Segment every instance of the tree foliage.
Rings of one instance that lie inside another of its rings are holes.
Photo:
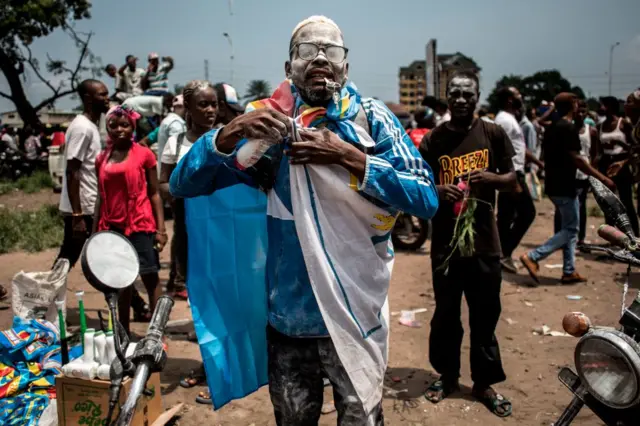
[[[512,75],[504,76],[497,82],[495,87],[487,99],[491,112],[497,112],[498,108],[497,103],[497,90],[503,87],[515,87],[520,91],[526,104],[536,107],[544,100],[548,101],[552,101],[556,95],[562,92],[571,92],[577,95],[580,99],[584,99],[585,95],[582,89],[578,86],[574,86],[556,70],[542,70],[528,76]]]
[[[53,103],[58,99],[73,93],[87,72],[94,76],[100,75],[101,67],[100,60],[90,51],[89,46],[92,34],[77,32],[73,26],[74,21],[90,18],[91,0],[0,0],[0,68],[5,76],[11,93],[0,92],[0,96],[12,101],[25,124],[37,128],[42,126],[36,112],[42,108]],[[38,38],[47,36],[57,29],[64,31],[70,38],[80,53],[76,62],[69,64],[63,60],[46,55],[46,62],[34,57],[30,46]],[[51,95],[33,104],[27,97],[23,85],[26,79],[26,72],[34,76],[51,90]]]
[[[253,80],[248,83],[247,93],[243,98],[249,102],[270,97],[272,93],[271,86],[267,81],[263,80]]]

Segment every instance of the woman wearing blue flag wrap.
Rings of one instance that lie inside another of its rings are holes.
[[[171,175],[170,188],[175,197],[196,197],[238,186],[260,187],[267,195],[266,210],[267,241],[266,279],[268,379],[277,425],[309,425],[318,423],[323,400],[323,376],[332,382],[339,425],[383,425],[381,401],[383,380],[388,358],[388,290],[394,256],[390,236],[398,212],[403,211],[429,220],[435,213],[439,204],[432,173],[394,115],[380,102],[360,96],[354,84],[348,81],[347,51],[340,28],[328,18],[315,16],[302,21],[293,31],[285,69],[287,78],[269,99],[249,104],[247,113],[198,139]],[[236,258],[259,255],[258,246],[250,237],[237,242]],[[192,304],[201,297],[189,291]],[[210,390],[215,394],[207,366]],[[189,264],[189,287],[192,269]]]

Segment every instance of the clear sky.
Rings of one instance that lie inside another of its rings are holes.
[[[588,96],[607,95],[608,89],[609,47],[616,42],[622,43],[615,49],[613,65],[613,94],[621,98],[640,85],[640,0],[456,0],[326,0],[322,1],[248,0],[232,0],[232,17],[228,0],[94,0],[91,19],[78,22],[77,29],[96,33],[90,47],[104,62],[120,66],[129,52],[139,57],[138,66],[145,67],[147,54],[152,51],[174,57],[176,66],[170,77],[170,85],[204,77],[204,60],[208,58],[210,78],[213,82],[230,80],[230,47],[222,32],[231,33],[235,54],[233,83],[242,96],[250,79],[265,79],[274,86],[284,78],[283,64],[286,59],[291,31],[300,20],[312,14],[324,14],[335,20],[342,29],[350,52],[350,76],[364,96],[375,96],[386,101],[398,101],[398,68],[425,56],[425,45],[430,38],[438,39],[438,53],[461,52],[473,58],[482,67],[481,89],[486,96],[498,79],[504,74],[528,74],[543,69],[556,68],[574,84],[580,85]],[[56,33],[33,44],[34,53],[44,61],[47,52],[54,57],[75,61],[76,49],[63,34]],[[48,92],[32,75],[27,75],[28,96],[35,102]],[[14,107],[7,101],[0,98],[0,112]],[[75,106],[78,102],[68,99],[59,103],[59,107]],[[0,90],[7,91],[8,87],[0,74]],[[107,76],[103,76],[112,91],[113,83]]]

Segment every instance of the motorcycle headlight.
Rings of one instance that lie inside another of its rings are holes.
[[[575,362],[578,373],[591,395],[607,406],[617,409],[624,409],[637,403],[640,399],[640,351],[637,343],[632,339],[623,333],[615,330],[601,330],[596,329],[582,338],[577,345],[575,353]]]

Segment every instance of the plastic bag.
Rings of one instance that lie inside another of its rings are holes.
[[[66,301],[66,290],[67,276],[70,269],[70,262],[66,259],[59,259],[55,264],[52,270],[45,272],[27,272],[21,271],[14,276],[12,282],[12,306],[14,315],[24,319],[45,319],[59,326],[58,322],[57,309],[55,303],[56,300]],[[66,302],[63,311],[66,318]]]

